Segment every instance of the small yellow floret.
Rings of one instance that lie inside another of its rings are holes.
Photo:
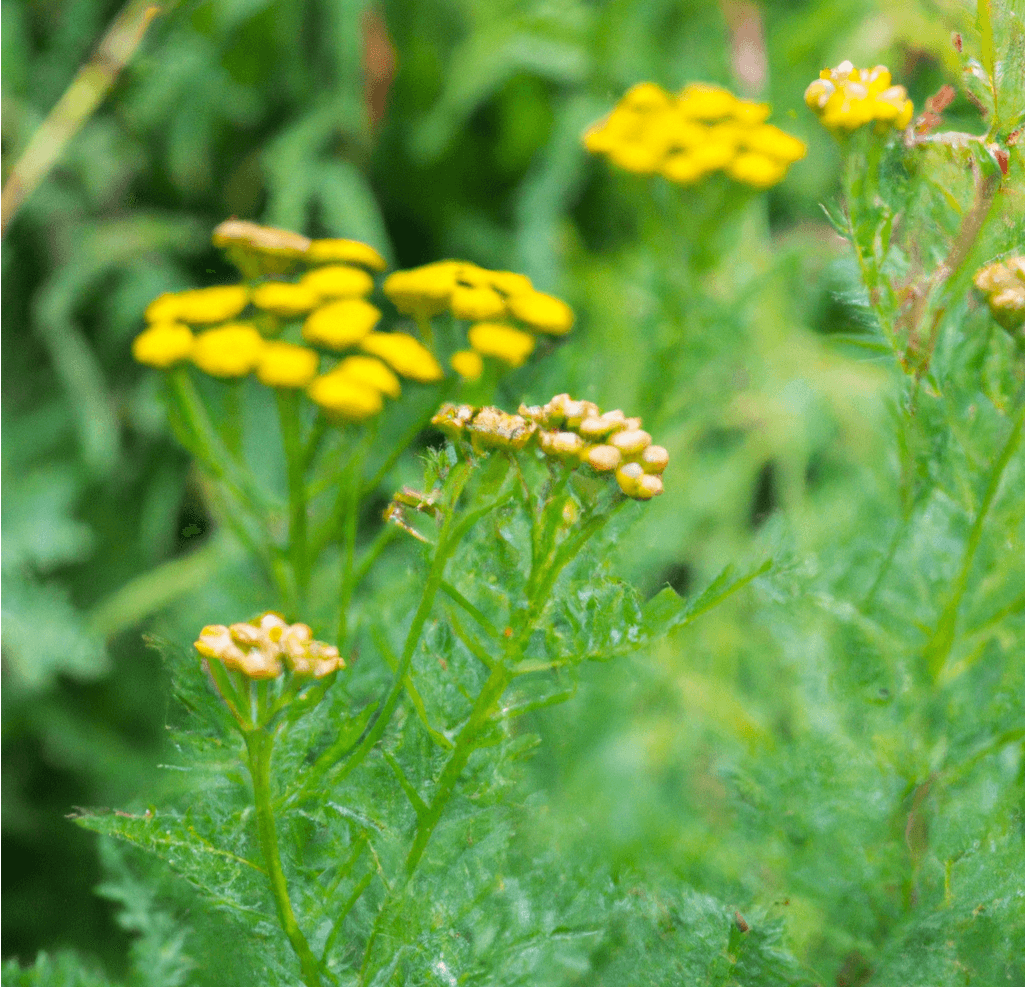
[[[326,265],[309,271],[300,280],[300,285],[304,286],[316,293],[322,298],[354,298],[367,296],[373,289],[373,279],[365,270],[347,265]]]
[[[307,388],[308,396],[326,411],[341,418],[354,421],[362,420],[380,412],[383,407],[382,395],[377,389],[345,375],[332,371],[313,380]]]
[[[136,361],[157,368],[164,369],[190,357],[194,343],[194,335],[187,325],[179,323],[163,323],[150,326],[135,338],[132,345],[132,352]]]
[[[302,388],[307,386],[317,374],[319,359],[317,352],[309,348],[286,342],[272,341],[266,343],[261,353],[257,369],[257,378],[266,386],[289,388]]]
[[[258,331],[248,323],[229,323],[199,334],[196,338],[191,357],[194,364],[201,370],[213,376],[228,378],[242,377],[253,371],[258,364],[265,342]]]
[[[327,263],[344,263],[355,264],[377,271],[386,270],[387,262],[373,247],[359,241],[344,239],[319,239],[311,242],[305,256],[306,261],[314,264]]]
[[[331,372],[373,388],[394,399],[399,398],[401,393],[400,381],[393,371],[378,359],[370,356],[355,355],[343,359]]]
[[[470,320],[484,320],[497,318],[505,314],[505,305],[503,299],[493,288],[483,285],[476,287],[457,285],[453,290],[450,300],[450,311],[455,318]]]
[[[536,291],[532,291],[510,297],[506,302],[510,313],[533,329],[555,335],[562,335],[570,331],[574,322],[574,315],[572,309],[560,299],[550,295]]]
[[[468,339],[475,352],[498,359],[512,368],[521,367],[535,347],[535,339],[530,334],[499,323],[479,322],[469,328]]]
[[[402,376],[421,382],[430,382],[444,378],[444,371],[430,351],[421,343],[410,335],[401,333],[373,333],[360,340],[360,347],[365,351],[381,358]]]
[[[454,353],[450,359],[450,363],[458,375],[465,380],[472,381],[478,380],[483,372],[483,361],[481,355],[472,350],[465,350]]]
[[[289,318],[304,314],[317,307],[321,300],[321,296],[307,285],[276,281],[269,281],[254,287],[252,295],[252,302],[256,307],[284,318]]]
[[[311,313],[304,322],[302,336],[310,343],[332,349],[341,350],[355,345],[370,333],[381,318],[381,311],[363,299],[343,299],[325,304]]]
[[[193,324],[209,324],[221,322],[233,318],[243,311],[249,300],[249,291],[244,285],[232,285],[188,290],[176,293],[165,293],[150,303],[144,313],[148,322],[170,322],[174,321]]]

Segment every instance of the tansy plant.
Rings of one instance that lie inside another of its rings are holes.
[[[367,245],[347,240],[319,240],[232,220],[213,235],[245,277],[242,283],[161,295],[146,310],[147,326],[132,344],[136,359],[166,372],[175,429],[205,477],[208,498],[265,570],[267,611],[249,621],[236,614],[198,630],[191,657],[174,660],[179,696],[208,726],[189,725],[176,736],[181,757],[240,786],[228,818],[219,786],[189,793],[187,811],[79,815],[79,823],[153,850],[211,899],[274,944],[271,980],[312,984],[377,983],[395,976],[396,941],[416,939],[404,926],[423,871],[449,867],[454,848],[436,836],[450,818],[465,820],[482,788],[500,790],[512,764],[531,742],[517,727],[523,714],[573,697],[580,665],[633,651],[745,584],[724,578],[689,608],[669,588],[643,606],[632,590],[610,577],[593,546],[611,526],[619,531],[624,507],[661,495],[669,456],[635,417],[563,394],[513,413],[467,400],[488,392],[500,368],[516,368],[573,327],[573,313],[561,299],[537,291],[525,276],[450,260],[388,275],[381,309],[369,300],[385,261]],[[394,536],[407,533],[424,554],[418,575],[396,611],[354,621],[363,582]],[[254,448],[240,388],[274,396],[285,469],[286,505],[247,462]],[[421,490],[402,487],[356,553],[361,508],[419,429],[435,429]],[[378,421],[393,403],[405,422],[393,449],[377,450]],[[358,655],[378,672],[352,687],[349,667]]]
[[[339,626],[343,632],[347,600],[382,542],[361,562],[353,559],[356,520],[362,497],[375,488],[445,395],[487,400],[501,372],[518,367],[572,329],[574,314],[562,300],[536,290],[526,275],[487,270],[466,262],[446,261],[384,277],[378,306],[371,299],[386,262],[374,248],[354,240],[312,240],[292,232],[230,219],[215,229],[213,239],[245,277],[241,283],[162,294],[146,308],[147,326],[132,343],[136,360],[166,372],[175,431],[209,480],[215,508],[257,558],[286,610],[302,613],[315,569],[341,542]],[[281,526],[275,495],[253,470],[247,452],[253,444],[268,445],[268,431],[257,433],[244,417],[243,394],[254,382],[275,400],[285,470],[287,526]],[[378,429],[382,416],[401,423],[397,430]]]

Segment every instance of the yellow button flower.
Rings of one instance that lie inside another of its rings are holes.
[[[536,291],[511,296],[506,302],[511,314],[535,330],[555,335],[562,335],[570,331],[574,322],[574,315],[572,310],[565,302],[553,296]]]
[[[333,369],[331,373],[346,377],[373,388],[394,399],[399,398],[401,393],[400,381],[390,368],[375,357],[355,355],[344,359]]]
[[[261,352],[256,371],[258,379],[267,386],[287,388],[305,388],[317,374],[319,359],[317,352],[309,348],[286,342],[272,341],[266,342]]]
[[[472,381],[478,380],[483,372],[483,361],[481,355],[472,350],[465,350],[454,353],[450,359],[450,363],[458,375],[465,380]]]
[[[383,291],[400,313],[417,317],[428,317],[445,311],[450,297],[456,286],[456,275],[461,266],[460,262],[445,261],[413,269],[394,272],[386,278],[383,284]]]
[[[739,155],[727,165],[727,173],[737,181],[761,189],[769,188],[782,180],[787,170],[787,164],[760,153],[747,152]]]
[[[252,302],[256,307],[284,318],[290,318],[307,313],[317,307],[321,300],[320,294],[303,284],[275,281],[269,281],[254,287],[252,294]]]
[[[362,299],[344,299],[328,303],[314,310],[305,320],[302,330],[303,337],[310,343],[337,350],[341,350],[354,346],[370,333],[381,318],[381,312],[374,306]]]
[[[307,272],[300,280],[300,285],[307,287],[322,298],[355,298],[367,296],[373,289],[373,279],[365,270],[347,265],[326,265]]]
[[[514,368],[521,366],[533,350],[535,345],[535,339],[530,334],[499,323],[481,322],[472,326],[468,332],[468,339],[474,350],[483,355],[493,357]]]
[[[307,237],[289,230],[261,225],[248,221],[233,219],[222,222],[213,230],[212,240],[214,246],[224,249],[236,247],[267,256],[295,260],[306,254],[311,242]]]
[[[455,318],[470,320],[485,320],[498,318],[505,313],[505,304],[501,296],[492,288],[484,285],[477,287],[457,285],[454,289],[450,298],[450,311]]]
[[[189,327],[179,323],[163,323],[150,326],[135,338],[132,345],[133,356],[138,362],[157,368],[164,369],[190,357],[194,344],[194,336]]]
[[[332,371],[313,380],[307,388],[308,397],[330,414],[351,421],[360,421],[380,412],[384,406],[381,392],[370,386],[345,375]]]
[[[507,296],[526,293],[535,290],[529,277],[521,273],[502,271],[490,271],[489,276],[489,283],[502,294]]]
[[[148,322],[180,322],[192,324],[210,324],[222,322],[233,318],[243,311],[249,301],[249,291],[244,285],[232,285],[188,290],[176,293],[164,293],[148,305],[144,315]]]
[[[308,262],[316,264],[327,263],[342,263],[355,264],[377,271],[386,270],[387,262],[373,247],[359,241],[344,239],[319,239],[312,241],[306,252],[305,258]]]
[[[825,69],[820,72],[820,78],[813,81],[805,90],[805,102],[817,115],[823,125],[833,130],[851,131],[871,122],[876,122],[878,129],[889,125],[899,130],[905,129],[912,119],[914,108],[903,86],[891,85],[891,74],[883,65],[869,69],[857,69],[847,60],[833,69]]]
[[[430,351],[421,343],[413,337],[402,333],[372,333],[361,340],[359,345],[365,352],[378,356],[402,376],[420,382],[430,382],[444,378],[444,371]]]
[[[795,162],[805,157],[807,148],[804,142],[772,125],[767,124],[750,129],[743,134],[742,143],[747,151],[758,153],[779,161],[787,163]]]
[[[266,342],[252,325],[244,323],[229,323],[200,333],[196,338],[191,357],[194,364],[201,370],[213,376],[228,378],[242,377],[253,371],[258,363]]]

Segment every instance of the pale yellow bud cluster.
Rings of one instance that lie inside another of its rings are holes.
[[[493,271],[463,261],[442,261],[411,269],[394,272],[385,279],[383,290],[400,313],[424,320],[446,313],[457,319],[473,323],[467,333],[471,349],[458,351],[452,358],[452,366],[463,378],[476,379],[483,370],[482,357],[494,358],[510,368],[522,365],[535,347],[535,334],[565,335],[573,327],[574,315],[569,306],[557,297],[537,291],[527,276],[513,272]]]
[[[520,406],[516,416],[492,407],[477,408],[470,405],[444,404],[432,419],[432,424],[452,438],[469,439],[476,451],[499,449],[518,451],[532,443],[546,456],[574,466],[586,465],[599,474],[613,474],[622,492],[633,499],[647,500],[663,492],[662,474],[670,458],[665,448],[653,444],[650,434],[642,429],[641,418],[625,416],[618,408],[604,413],[592,402],[576,401],[566,394],[559,394],[543,406]]]
[[[660,174],[677,184],[688,185],[720,170],[736,181],[763,190],[783,180],[790,165],[806,156],[805,143],[765,121],[770,111],[769,105],[740,100],[723,87],[693,83],[674,96],[655,84],[645,82],[630,88],[610,114],[587,129],[582,142],[590,153],[605,155],[615,166],[641,174]]]
[[[985,295],[990,310],[996,321],[1009,330],[1017,330],[1022,333],[1026,303],[1026,257],[1018,256],[993,263],[979,270],[974,276],[974,282],[978,290]]]
[[[879,65],[871,69],[857,69],[847,60],[835,68],[821,70],[819,79],[813,81],[805,91],[805,101],[827,129],[851,131],[874,121],[881,132],[890,127],[903,131],[912,119],[914,108],[905,88],[899,85],[892,85],[890,72],[885,66]]]
[[[193,647],[207,660],[216,659],[227,669],[238,671],[251,679],[275,679],[287,671],[295,677],[320,679],[346,666],[336,646],[313,639],[310,627],[300,623],[290,625],[275,612],[267,612],[254,622],[234,624],[230,626],[214,625],[204,627]]]

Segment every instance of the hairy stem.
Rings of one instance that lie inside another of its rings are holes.
[[[319,964],[297,922],[289,896],[281,861],[271,800],[270,766],[274,737],[268,729],[255,729],[244,733],[253,788],[258,831],[261,849],[280,923],[300,962],[302,978],[305,985],[321,985]]]

